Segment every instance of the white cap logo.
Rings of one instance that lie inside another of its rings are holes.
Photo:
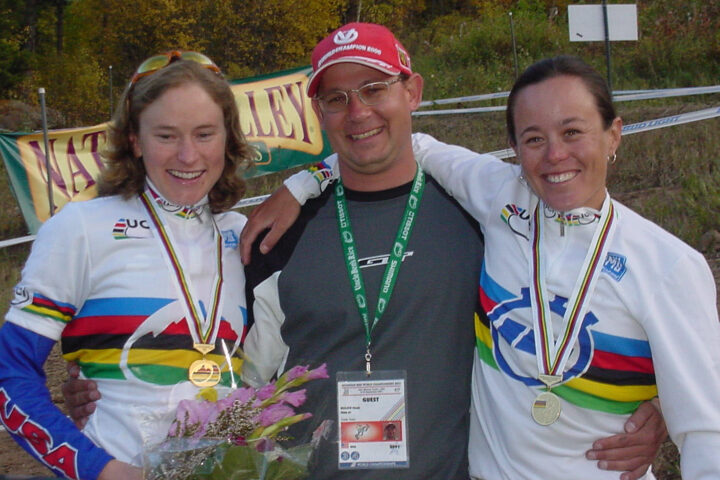
[[[359,36],[357,31],[354,28],[347,31],[341,31],[337,32],[333,39],[335,44],[341,45],[351,43],[355,41]]]

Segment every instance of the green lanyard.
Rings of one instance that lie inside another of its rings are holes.
[[[370,324],[364,281],[360,270],[355,242],[352,231],[344,188],[340,178],[336,183],[335,192],[338,226],[353,295],[365,328],[366,336],[366,373],[371,374],[370,363],[372,356],[370,352],[371,338],[371,332],[379,321],[391,297],[411,232],[416,219],[417,213],[425,185],[423,170],[418,166],[402,219],[383,276],[376,309],[372,323]]]

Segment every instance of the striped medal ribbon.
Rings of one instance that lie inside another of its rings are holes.
[[[606,256],[608,247],[615,232],[615,210],[611,199],[607,195],[600,214],[600,221],[596,228],[563,316],[563,329],[560,336],[554,342],[551,314],[546,286],[546,276],[543,253],[543,224],[542,213],[544,205],[541,199],[536,207],[533,218],[534,225],[531,246],[530,274],[532,279],[531,305],[534,322],[534,337],[539,380],[546,385],[546,390],[538,395],[534,401],[531,412],[534,420],[541,425],[550,425],[559,418],[561,411],[561,403],[557,396],[551,392],[551,388],[562,383],[564,367],[570,356],[574,344],[582,327],[582,320],[587,310],[590,298],[598,280],[603,260]]]
[[[213,228],[213,237],[215,245],[215,257],[217,270],[213,284],[210,307],[207,316],[203,316],[199,303],[193,296],[193,288],[189,277],[184,272],[182,266],[182,260],[179,254],[174,248],[170,228],[166,228],[155,201],[148,193],[157,196],[155,192],[148,188],[140,197],[141,201],[147,210],[157,238],[181,301],[185,314],[187,324],[193,340],[193,347],[203,355],[202,359],[194,361],[189,367],[188,378],[195,385],[199,387],[209,387],[219,384],[221,377],[220,366],[214,361],[206,358],[207,354],[215,349],[215,344],[219,323],[220,307],[222,299],[223,276],[221,235],[212,215],[210,215]]]

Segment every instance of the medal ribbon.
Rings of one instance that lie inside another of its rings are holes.
[[[336,182],[335,193],[338,225],[346,263],[354,298],[364,325],[366,334],[366,344],[368,355],[371,342],[371,332],[379,321],[391,297],[411,232],[416,219],[418,208],[425,188],[424,171],[418,166],[400,225],[383,276],[377,304],[372,323],[370,324],[365,287],[363,277],[359,267],[357,251],[350,221],[344,188],[341,179]]]
[[[542,252],[543,248],[543,226],[542,211],[544,207],[541,200],[534,211],[534,227],[531,248],[531,257],[530,272],[533,283],[531,302],[534,321],[536,355],[540,379],[550,387],[561,381],[564,368],[581,328],[584,315],[588,307],[588,302],[599,278],[600,268],[615,230],[615,211],[611,200],[608,196],[602,207],[600,223],[596,228],[589,248],[580,271],[563,317],[564,330],[557,340],[553,342],[552,320],[547,296],[545,275]]]
[[[211,337],[216,329],[220,309],[223,283],[222,256],[222,240],[213,217],[210,215],[213,227],[213,236],[215,244],[215,254],[217,270],[213,288],[210,309],[207,316],[208,321],[202,317],[198,302],[193,299],[192,293],[193,289],[190,280],[183,271],[181,259],[173,247],[173,243],[169,227],[165,228],[162,218],[158,211],[155,202],[151,199],[146,191],[139,197],[147,210],[151,221],[157,233],[158,240],[182,301],[186,316],[187,323],[195,344],[214,344]]]

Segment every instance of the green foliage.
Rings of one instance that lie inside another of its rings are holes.
[[[695,0],[680,2],[665,0],[645,1],[638,3],[639,42],[622,43],[623,48],[613,48],[613,55],[616,67],[613,71],[623,84],[632,85],[632,88],[686,87],[717,83],[720,72],[720,4],[716,2],[707,2]]]
[[[253,74],[262,74],[302,65],[309,64],[309,53],[317,41],[339,24],[341,11],[345,0],[298,0],[293,2],[292,8],[288,8],[287,2],[283,0],[257,0],[239,3],[226,0],[225,12],[217,18],[219,22],[225,22],[221,27],[225,33],[216,36],[213,29],[206,29],[209,36],[207,52],[223,61],[230,61]],[[313,21],[299,21],[299,11],[302,17]]]
[[[17,7],[16,2],[6,1],[0,2],[0,92],[4,92],[12,89],[21,82],[25,69],[29,68],[29,54],[22,47],[24,36],[24,32],[18,20],[19,20],[15,7]],[[13,96],[0,94],[7,99]]]
[[[25,98],[37,98],[37,88],[42,87],[46,89],[46,103],[49,108],[62,111],[67,125],[78,126],[100,123],[108,119],[110,109],[107,90],[107,74],[92,60],[77,61],[80,59],[88,59],[92,58],[88,53],[81,50],[74,52],[50,56],[37,66],[34,72],[24,80],[21,86],[22,91],[26,92]]]
[[[395,32],[401,30],[403,26],[411,24],[426,8],[426,2],[423,0],[364,0],[356,5],[361,8],[358,16],[357,11],[348,21],[354,21],[358,20],[365,22],[379,23],[386,26]]]
[[[414,57],[416,69],[433,78],[441,79],[438,83],[429,82],[427,90],[430,97],[456,96],[509,89],[514,79],[513,39],[511,33],[510,16],[496,7],[483,7],[483,15],[474,19],[454,14],[438,18],[429,23],[426,28],[411,35],[411,51],[418,52]],[[537,13],[537,5],[533,5],[531,10],[522,10],[512,15],[520,70],[538,59],[561,52],[567,35],[555,21],[548,21],[544,7]]]
[[[138,1],[112,0],[79,0],[72,3],[68,10],[68,28],[67,39],[70,46],[77,45],[87,47],[89,55],[105,68],[112,65],[114,73],[124,82],[132,73],[139,63],[152,54],[176,48],[203,50],[205,41],[195,35],[196,25],[205,20],[200,16],[202,2],[192,2],[180,0]]]
[[[24,71],[29,67],[29,55],[25,52],[19,49],[17,42],[4,38],[0,38],[0,92],[11,90],[22,81]]]
[[[198,2],[187,0],[164,0],[155,2],[116,0],[76,0],[70,8],[68,15],[73,17],[74,40],[90,46],[93,50],[92,54],[114,68],[120,78],[128,78],[139,63],[150,55],[175,48],[199,50],[209,55],[225,70],[254,74],[266,73],[308,63],[308,53],[317,40],[338,24],[343,0],[297,0],[290,9],[284,0],[256,0],[241,2],[226,0],[216,0],[212,2]],[[312,22],[298,21],[298,11],[308,18],[312,18]]]

